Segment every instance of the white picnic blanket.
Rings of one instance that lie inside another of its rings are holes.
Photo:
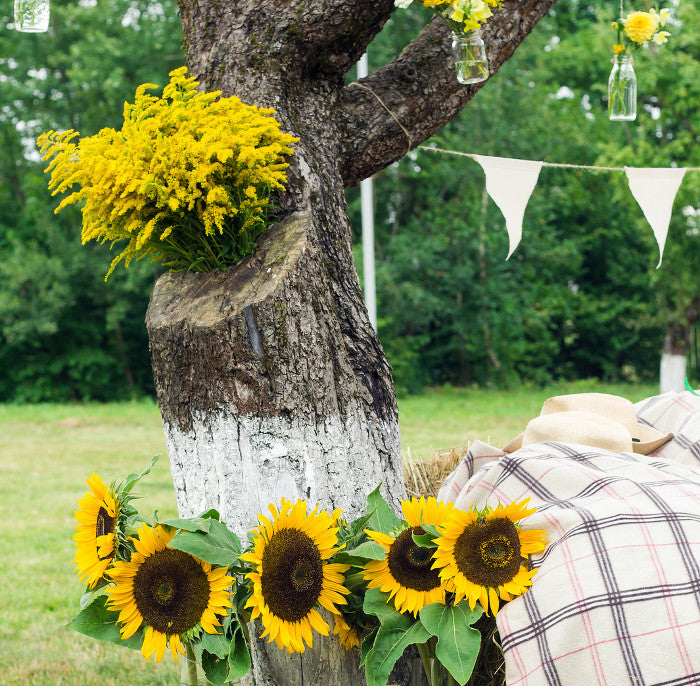
[[[610,452],[586,446],[552,442],[532,444],[510,454],[476,441],[460,464],[442,486],[438,498],[462,507],[504,504],[530,497],[529,505],[539,509],[522,523],[525,528],[547,529],[550,543],[542,554],[531,557],[531,566],[539,568],[530,591],[504,605],[496,617],[504,651],[507,686],[700,686],[700,398],[688,393],[667,393],[636,404],[638,419],[660,430],[674,432],[674,439],[649,456]]]

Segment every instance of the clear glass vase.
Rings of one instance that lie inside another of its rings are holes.
[[[636,77],[633,66],[633,60],[631,55],[620,54],[613,57],[613,65],[608,84],[608,104],[609,120],[614,121],[632,121],[636,119],[636,104],[637,90]]]
[[[49,0],[15,0],[14,5],[14,26],[18,31],[32,33],[48,31],[50,10]]]
[[[484,42],[478,29],[464,33],[453,33],[452,47],[458,81],[463,84],[471,84],[485,81],[489,75],[489,71]]]

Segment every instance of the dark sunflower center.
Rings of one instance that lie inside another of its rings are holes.
[[[520,565],[520,543],[517,527],[507,518],[499,518],[481,522],[476,522],[466,527],[455,543],[454,556],[459,569],[470,582],[483,586],[495,587],[511,580],[518,572]]]
[[[391,574],[396,581],[403,586],[418,591],[428,591],[440,586],[439,572],[431,569],[433,560],[433,549],[418,546],[413,540],[413,534],[424,535],[425,531],[420,527],[413,527],[402,531],[391,545],[387,557],[387,561]]]
[[[100,507],[96,520],[95,534],[96,538],[114,532],[115,528],[115,518],[111,517],[103,507]],[[101,560],[108,559],[110,556],[99,558]]]
[[[159,632],[171,635],[183,633],[195,626],[200,620],[209,603],[210,589],[208,577],[198,562],[190,555],[181,551],[166,548],[149,556],[140,565],[133,581],[133,592],[136,605],[145,622]]]
[[[323,563],[317,546],[308,535],[297,529],[284,528],[276,532],[265,546],[262,559],[261,588],[263,597],[273,614],[285,621],[296,622],[307,616],[316,603],[323,589]]]

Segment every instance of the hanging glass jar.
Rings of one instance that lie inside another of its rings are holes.
[[[631,121],[636,119],[636,104],[637,90],[636,77],[633,67],[633,59],[631,55],[621,53],[614,56],[613,65],[608,84],[608,102],[609,120],[614,121]]]
[[[452,47],[458,81],[463,84],[471,84],[484,81],[490,76],[484,43],[479,30],[477,29],[464,33],[453,32]]]
[[[40,32],[44,32],[48,30],[50,10],[49,0],[15,0],[14,5],[14,26],[18,31],[31,33]]]

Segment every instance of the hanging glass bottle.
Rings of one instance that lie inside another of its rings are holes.
[[[44,32],[48,30],[50,10],[49,0],[14,0],[14,25],[16,30],[29,33]]]
[[[453,32],[452,47],[458,81],[463,84],[471,84],[484,81],[490,76],[484,43],[479,30],[477,29],[464,33]]]
[[[633,67],[633,60],[631,55],[622,53],[614,56],[613,65],[608,84],[608,102],[609,120],[614,121],[631,121],[636,119],[636,100],[637,90],[636,77]]]

